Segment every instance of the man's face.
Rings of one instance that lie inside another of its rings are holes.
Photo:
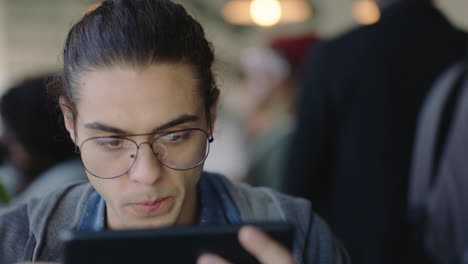
[[[188,128],[200,128],[209,132],[203,102],[197,90],[197,82],[191,67],[183,64],[155,64],[143,69],[139,69],[128,66],[118,66],[99,69],[83,73],[79,79],[77,111],[78,115],[75,124],[70,116],[65,113],[66,126],[78,147],[87,138],[99,136],[130,135],[147,133],[155,131],[162,132]],[[120,177],[113,179],[101,179],[87,173],[90,181],[106,202],[107,224],[111,229],[140,228],[151,228],[175,225],[192,224],[197,216],[197,198],[196,185],[201,174],[202,166],[186,171],[178,171],[163,166],[153,154],[148,144],[141,144],[136,161],[129,171]],[[159,135],[130,136],[137,143],[150,142]],[[116,166],[110,162],[107,166]]]

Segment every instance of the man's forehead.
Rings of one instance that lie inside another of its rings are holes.
[[[173,65],[160,65],[146,69],[142,72],[137,72],[132,69],[111,69],[103,71],[101,75],[94,73],[83,77],[80,100],[77,105],[77,110],[85,123],[97,123],[127,131],[132,130],[139,130],[140,133],[143,128],[147,132],[177,121],[181,124],[185,122],[193,122],[202,118],[204,114],[204,102],[198,91],[197,83],[192,74],[191,68],[178,64]],[[181,117],[184,122],[180,122]]]

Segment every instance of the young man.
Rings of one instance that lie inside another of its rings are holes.
[[[61,85],[57,91],[67,130],[80,151],[82,160],[91,184],[71,186],[3,213],[0,217],[0,264],[21,261],[59,261],[62,253],[62,242],[56,237],[63,228],[91,231],[110,229],[151,228],[186,225],[241,224],[253,221],[287,221],[293,223],[296,228],[293,252],[290,252],[258,230],[250,227],[243,228],[238,236],[242,245],[263,263],[346,263],[348,259],[344,251],[323,222],[311,211],[310,204],[304,200],[285,196],[266,189],[258,189],[231,183],[222,176],[201,171],[209,150],[209,145],[213,141],[212,128],[216,119],[216,108],[219,91],[214,80],[211,68],[214,60],[213,52],[204,35],[203,28],[179,5],[165,0],[115,0],[105,2],[78,22],[69,32],[64,50],[64,70]],[[202,255],[198,263],[224,263],[225,261],[214,255]]]

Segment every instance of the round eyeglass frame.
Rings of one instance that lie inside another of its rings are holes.
[[[203,164],[207,158],[210,151],[210,145],[214,140],[212,134],[209,134],[204,130],[200,128],[187,128],[185,129],[175,130],[171,131],[139,134],[111,136],[101,136],[91,137],[84,140],[80,145],[80,150],[86,142],[94,139],[105,138],[118,138],[128,140],[134,143],[137,149],[134,160],[127,170],[120,174],[116,176],[110,177],[105,177],[99,176],[91,172],[86,166],[81,155],[82,164],[86,171],[95,177],[102,179],[113,179],[118,178],[122,176],[128,172],[134,165],[138,157],[138,153],[139,149],[142,144],[149,144],[151,147],[154,156],[163,166],[174,170],[181,171],[185,171],[193,169]],[[207,148],[206,153],[204,157],[200,162],[193,166],[189,168],[185,169],[179,169],[170,167],[160,160],[154,151],[152,146],[154,142],[160,138],[169,134],[186,131],[193,131],[195,130],[200,131],[204,133],[207,139]],[[128,137],[133,136],[131,137],[140,136],[154,135],[157,134],[161,134],[149,142],[140,142],[139,144],[134,140]]]

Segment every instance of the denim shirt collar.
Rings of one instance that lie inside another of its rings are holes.
[[[199,225],[228,224],[242,224],[242,222],[239,211],[232,199],[225,185],[220,179],[221,176],[213,173],[203,172],[200,180],[198,184],[198,189],[200,205],[200,212]]]
[[[219,178],[220,176],[213,173],[203,172],[197,186],[197,190],[199,195],[199,214],[198,225],[229,224],[242,224],[242,222],[239,211],[228,192],[225,186]],[[103,199],[95,190],[88,199],[78,225],[76,229],[79,231],[101,231],[106,229],[105,221],[106,213],[106,205]]]

